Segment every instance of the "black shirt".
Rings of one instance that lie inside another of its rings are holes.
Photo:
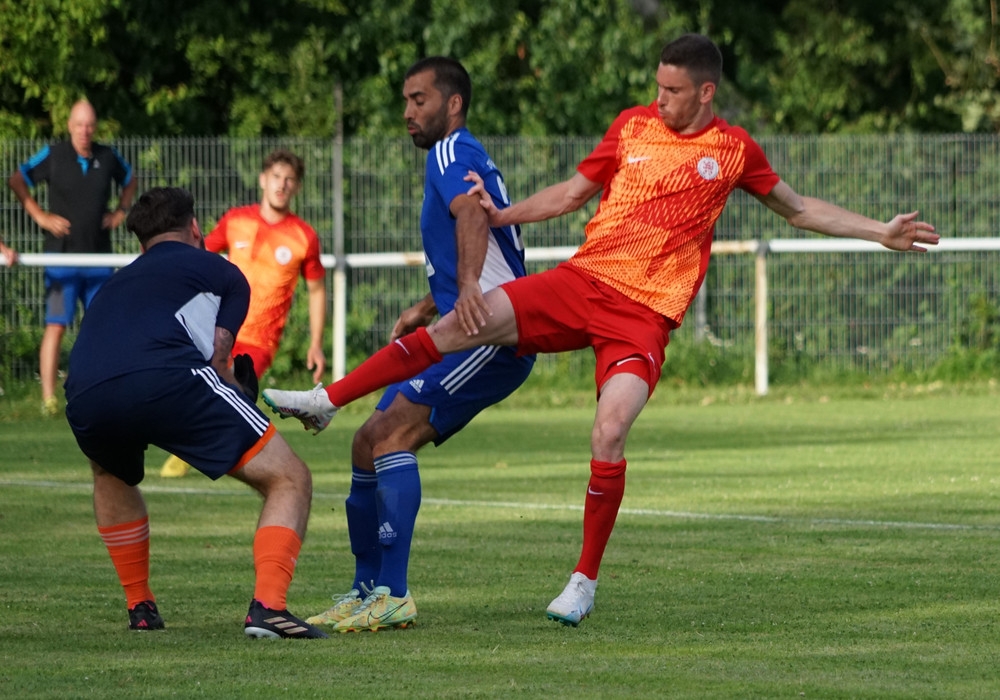
[[[101,227],[103,215],[107,213],[113,180],[123,187],[131,181],[131,168],[113,147],[92,143],[92,154],[90,158],[79,156],[70,142],[61,142],[43,148],[28,161],[20,166],[20,172],[29,186],[34,187],[43,182],[48,183],[48,211],[70,220],[70,235],[58,237],[45,230],[44,252],[101,253],[112,252],[110,230]]]

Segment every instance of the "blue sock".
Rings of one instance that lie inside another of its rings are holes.
[[[378,532],[379,524],[376,489],[377,485],[376,473],[361,470],[352,465],[352,478],[349,495],[345,502],[347,522],[351,550],[355,557],[355,577],[352,587],[360,591],[362,596],[373,588],[382,564],[382,550],[379,544]]]
[[[389,586],[393,597],[403,597],[408,591],[407,577],[408,563],[414,526],[421,500],[421,489],[416,456],[413,452],[395,452],[378,457],[374,460],[378,482],[379,528],[379,541],[382,547],[382,565],[377,582],[379,586]]]

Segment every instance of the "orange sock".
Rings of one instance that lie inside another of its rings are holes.
[[[98,526],[98,530],[110,556],[126,595],[127,606],[130,610],[139,603],[146,601],[156,601],[148,585],[149,575],[149,521],[147,516],[137,521],[106,527]]]
[[[258,529],[255,535],[253,549],[256,577],[254,597],[266,607],[273,610],[285,610],[287,591],[291,582],[302,541],[294,530],[281,526],[267,526]]]

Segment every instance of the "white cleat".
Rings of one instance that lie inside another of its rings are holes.
[[[585,618],[589,616],[593,609],[597,580],[591,580],[582,573],[574,572],[562,593],[551,602],[546,610],[548,618],[566,625],[576,627]]]
[[[273,389],[265,389],[262,393],[263,400],[272,410],[282,418],[296,418],[302,422],[307,429],[312,429],[315,435],[326,428],[338,410],[330,401],[322,383],[318,383],[311,391],[288,391]]]

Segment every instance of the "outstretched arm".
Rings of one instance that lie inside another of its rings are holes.
[[[926,252],[924,245],[936,245],[940,238],[931,224],[916,220],[918,211],[898,215],[888,222],[880,222],[819,199],[799,195],[785,181],[779,181],[769,194],[757,197],[761,202],[787,220],[792,226],[830,236],[852,238],[876,242],[891,250]]]
[[[502,210],[497,209],[490,196],[485,190],[481,178],[471,171],[465,179],[474,183],[467,194],[479,195],[481,206],[486,210],[490,226],[497,227],[548,220],[579,209],[602,189],[602,184],[588,179],[578,172],[569,179],[541,190],[533,195]]]

